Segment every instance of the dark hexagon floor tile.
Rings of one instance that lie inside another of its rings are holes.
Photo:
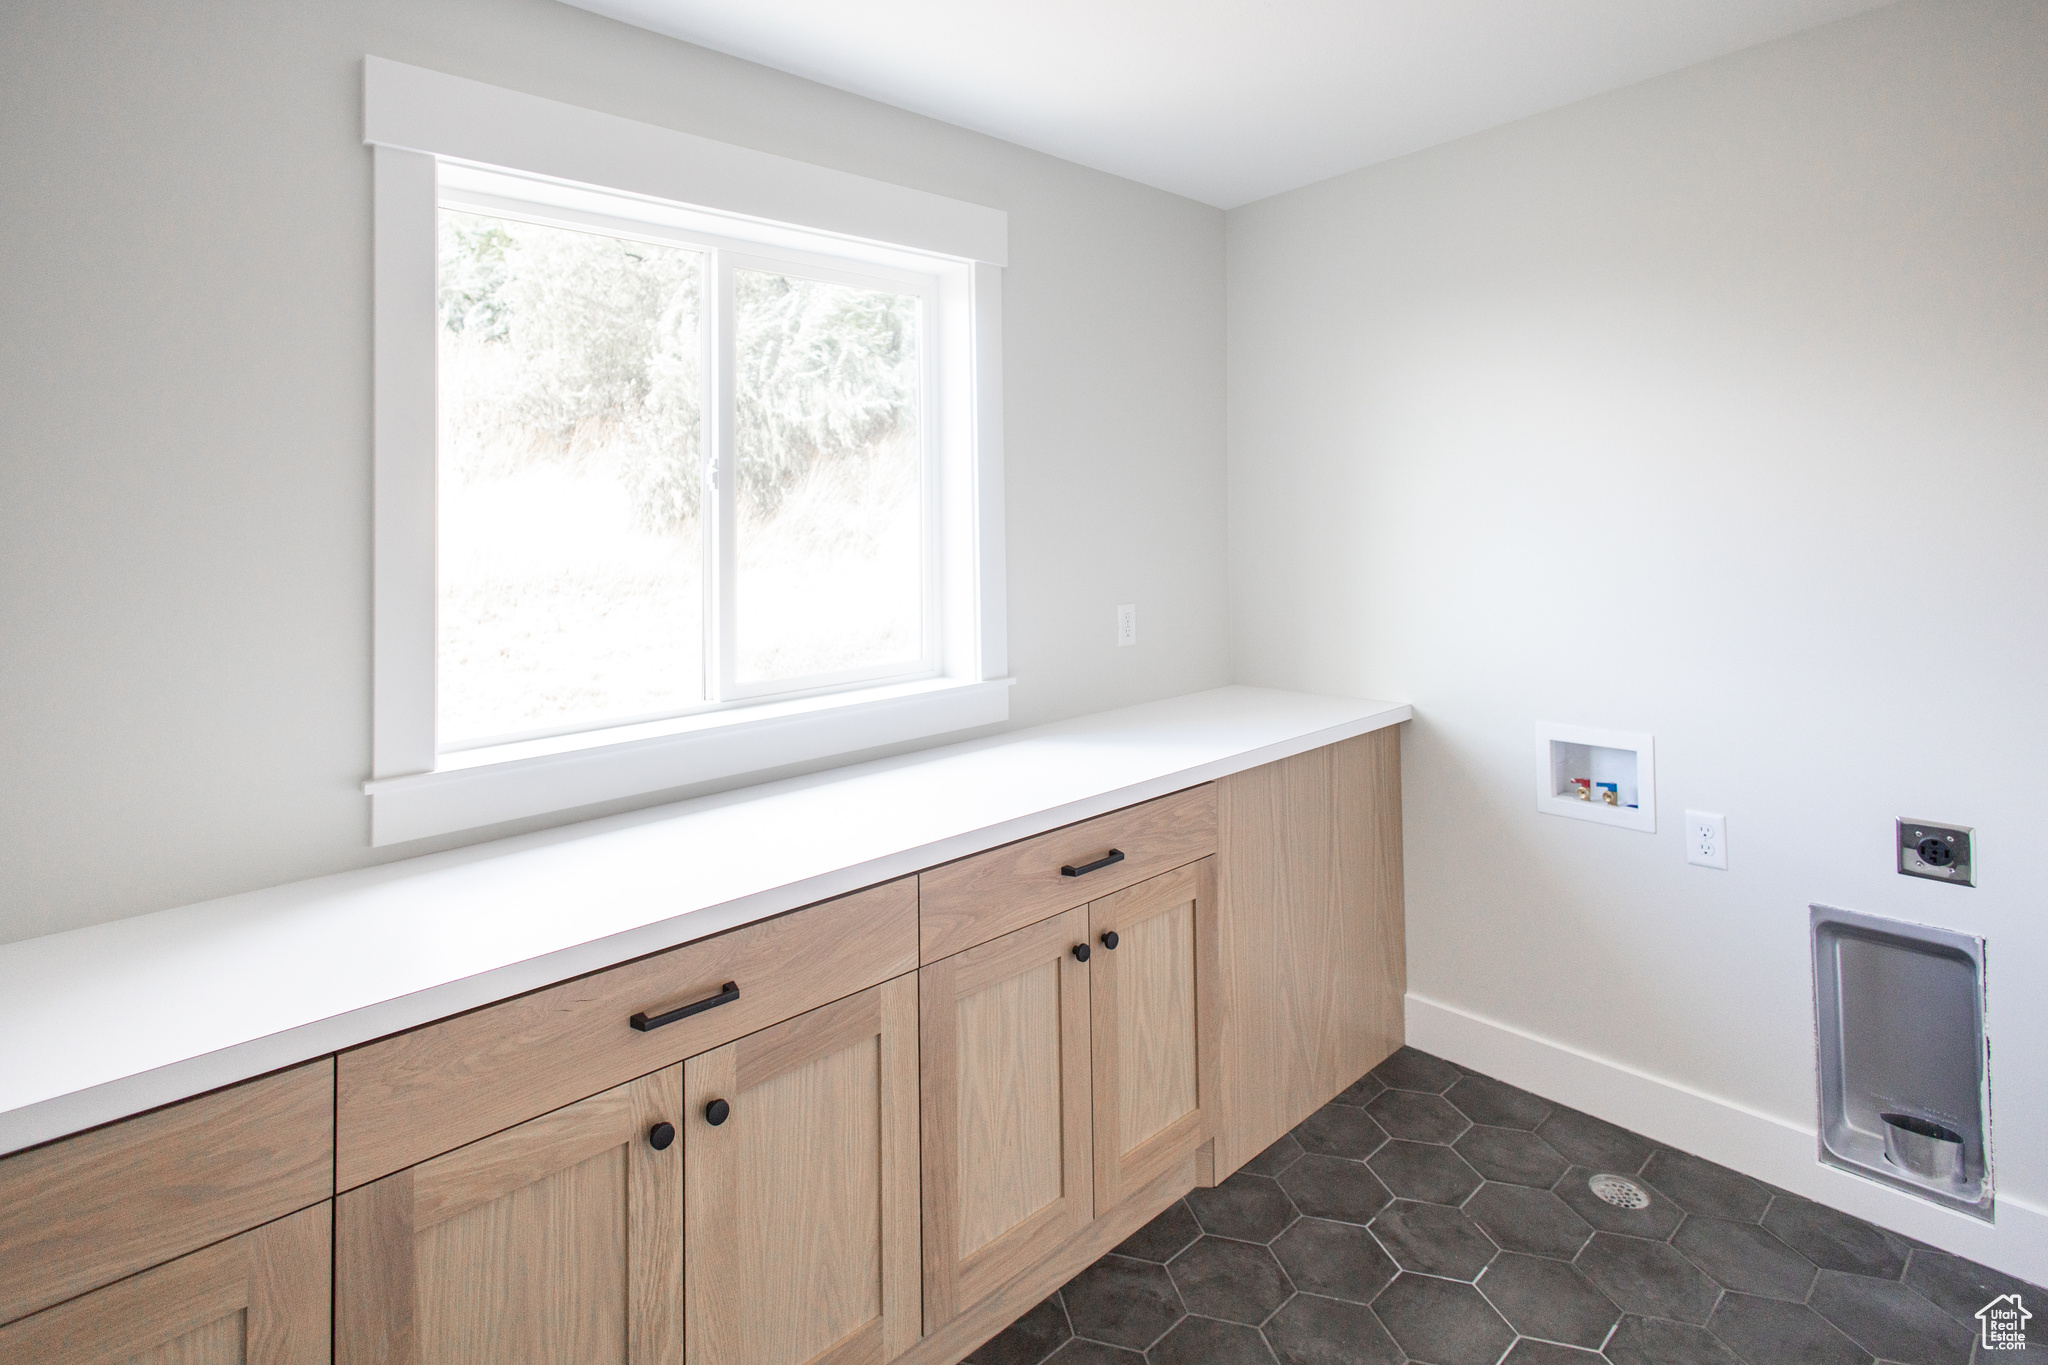
[[[1515,1338],[1515,1334],[1472,1285],[1403,1273],[1376,1299],[1372,1309],[1407,1356],[1434,1365],[1495,1365]]]
[[[1873,1358],[1808,1307],[1766,1298],[1731,1293],[1724,1296],[1708,1324],[1711,1333],[1749,1362],[1766,1362],[1770,1365],[1869,1365]]]
[[[1624,1317],[1606,1344],[1602,1353],[1610,1365],[1745,1365],[1738,1356],[1703,1327],[1630,1315]]]
[[[1482,1185],[1482,1178],[1451,1147],[1397,1140],[1385,1144],[1368,1164],[1394,1196],[1456,1206]]]
[[[1270,1251],[1263,1246],[1206,1236],[1169,1264],[1168,1271],[1189,1313],[1256,1326],[1263,1321],[1293,1293],[1293,1287]]]
[[[1840,1271],[1888,1280],[1899,1280],[1906,1270],[1906,1253],[1875,1226],[1845,1213],[1793,1196],[1778,1196],[1762,1222],[1769,1231],[1824,1270]]]
[[[1696,1325],[1707,1324],[1721,1288],[1670,1245],[1603,1232],[1596,1234],[1575,1262],[1581,1271],[1624,1311],[1646,1317],[1663,1318]]]
[[[1476,1278],[1498,1253],[1498,1248],[1477,1225],[1458,1209],[1430,1203],[1401,1200],[1391,1205],[1373,1219],[1370,1230],[1398,1266],[1408,1271],[1467,1282]]]
[[[1598,1230],[1662,1241],[1669,1237],[1684,1218],[1684,1212],[1648,1183],[1632,1176],[1628,1177],[1642,1189],[1650,1202],[1642,1209],[1626,1209],[1606,1202],[1592,1192],[1588,1182],[1599,1171],[1583,1166],[1573,1166],[1553,1188],[1553,1192],[1586,1221]]]
[[[2048,1291],[1956,1256],[1933,1249],[1917,1249],[1912,1252],[1904,1282],[1940,1308],[1967,1325],[1973,1322],[1976,1311],[2000,1295],[2019,1293],[2025,1303],[2048,1302]]]
[[[1176,1202],[1112,1250],[1117,1254],[1142,1260],[1163,1263],[1170,1260],[1202,1235],[1202,1229],[1184,1202]]]
[[[1643,1177],[1687,1212],[1739,1221],[1758,1222],[1771,1202],[1771,1189],[1749,1177],[1690,1154],[1668,1149],[1659,1149],[1642,1168]]]
[[[1809,1302],[1812,1309],[1873,1355],[1903,1365],[1968,1365],[1977,1333],[1927,1301],[1903,1283],[1827,1270],[1820,1272]]]
[[[1329,1156],[1305,1155],[1281,1175],[1279,1183],[1303,1215],[1363,1224],[1394,1198],[1367,1165]]]
[[[1441,1096],[1398,1090],[1388,1090],[1373,1100],[1366,1108],[1387,1134],[1395,1138],[1418,1142],[1447,1144],[1455,1140],[1471,1123]]]
[[[1056,1294],[1037,1305],[966,1357],[964,1365],[1037,1365],[1073,1336],[1060,1297]]]
[[[1574,1164],[1598,1170],[1626,1174],[1636,1173],[1657,1148],[1650,1141],[1630,1131],[1576,1110],[1557,1106],[1537,1127],[1536,1132],[1563,1156]]]
[[[1503,1128],[1533,1130],[1549,1115],[1552,1107],[1548,1102],[1530,1093],[1488,1077],[1468,1075],[1456,1082],[1444,1097],[1474,1123]]]
[[[1262,1176],[1276,1176],[1301,1155],[1303,1149],[1290,1132],[1240,1166],[1240,1172]]]
[[[1475,1286],[1518,1333],[1552,1342],[1597,1350],[1620,1318],[1620,1310],[1574,1267],[1561,1261],[1509,1252],[1495,1258]]]
[[[1141,1353],[1114,1347],[1101,1343],[1074,1338],[1047,1360],[1046,1365],[1145,1365],[1145,1357]]]
[[[1266,1243],[1292,1222],[1297,1213],[1279,1181],[1238,1171],[1213,1188],[1190,1190],[1185,1200],[1204,1232],[1243,1241]]]
[[[1487,1182],[1463,1205],[1463,1211],[1503,1248],[1570,1261],[1586,1243],[1594,1230],[1553,1193],[1499,1182]]]
[[[1080,1273],[1061,1290],[1075,1334],[1109,1344],[1143,1350],[1186,1314],[1165,1267],[1109,1254]]]
[[[1523,1337],[1503,1360],[1502,1365],[1604,1365],[1596,1352]]]
[[[1405,1045],[1376,1066],[1370,1074],[1386,1087],[1441,1094],[1459,1080],[1462,1073],[1450,1063]]]
[[[1335,1098],[1335,1102],[1359,1107],[1363,1107],[1388,1087],[1375,1076],[1369,1073],[1348,1087]]]
[[[1292,1136],[1304,1152],[1364,1160],[1387,1141],[1387,1134],[1366,1109],[1333,1103],[1312,1114],[1293,1130]]]
[[[1486,1179],[1548,1189],[1567,1171],[1568,1163],[1546,1143],[1531,1131],[1475,1125],[1454,1143],[1456,1151]]]
[[[1289,1301],[1263,1328],[1263,1333],[1280,1365],[1401,1365],[1405,1357],[1370,1307],[1302,1292]]]
[[[1735,1291],[1803,1303],[1815,1279],[1816,1267],[1760,1225],[1698,1216],[1689,1218],[1672,1239],[1672,1245],[1724,1287]]]
[[[1259,1331],[1254,1327],[1197,1317],[1185,1319],[1153,1347],[1149,1353],[1150,1365],[1272,1365],[1272,1357]]]
[[[1369,1230],[1357,1225],[1303,1217],[1271,1244],[1271,1250],[1296,1288],[1304,1292],[1368,1304],[1397,1273],[1397,1265]]]

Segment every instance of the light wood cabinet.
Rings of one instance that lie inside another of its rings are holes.
[[[0,1365],[485,1365],[502,1361],[650,1365],[951,1365],[1180,1196],[1239,1167],[1401,1044],[1404,965],[1398,732],[1387,728],[358,1047],[350,1052],[0,1161]]]
[[[919,874],[920,961],[929,964],[1087,901],[1135,884],[1214,852],[1217,846],[1216,788],[1206,783],[940,866]]]
[[[1344,973],[1334,1001],[1340,1021],[1332,1096],[1398,1049],[1405,1042],[1405,905],[1400,773],[1400,730],[1396,726],[1329,746],[1331,767],[1333,900],[1342,935]]]
[[[341,1054],[336,1076],[335,1189],[346,1190],[905,973],[918,967],[918,894],[916,877],[905,877],[384,1039]],[[652,1028],[636,1027],[632,1021],[716,998],[725,1003]]]
[[[923,1118],[924,1329],[933,1331],[1065,1242],[1093,1218],[1088,969],[1073,950],[1088,943],[1088,910],[1080,906],[920,970],[921,1105]]]
[[[697,1365],[882,1365],[919,1338],[917,978],[908,974],[341,1195],[336,1295],[340,1365],[478,1365],[506,1361]]]
[[[1218,1014],[1214,981],[1218,939],[1212,859],[1207,858],[1089,903],[1089,937],[1096,950],[1090,960],[1095,1208],[1106,1213],[1132,1192],[1190,1156],[1208,1140],[1217,1108],[1215,1035]]]
[[[928,966],[920,971],[924,1161],[925,1328],[931,1333],[1060,1249],[1135,1192],[1190,1160],[1209,1139],[1217,1102],[1215,968],[1217,927],[1212,859],[1202,858]]]
[[[333,1166],[333,1063],[325,1058],[0,1160],[0,1323],[24,1316],[330,1198]]]
[[[322,1365],[329,1360],[330,1205],[321,1203],[0,1328],[0,1361],[6,1365]]]
[[[685,1062],[686,1338],[689,1365],[881,1365],[914,1344],[921,1334],[918,1242],[917,977],[906,975]]]
[[[681,1122],[681,1067],[671,1066],[344,1194],[337,1200],[336,1339],[339,1365],[491,1365],[495,1362],[622,1362],[626,1365],[677,1365],[682,1359],[682,1257],[683,1145],[674,1139]]]
[[[1218,780],[1221,982],[1226,999],[1219,1059],[1228,1112],[1218,1129],[1217,1176],[1237,1169],[1401,1045],[1405,991],[1398,732],[1391,727]]]

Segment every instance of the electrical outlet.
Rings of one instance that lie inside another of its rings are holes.
[[[1972,829],[1901,818],[1896,823],[1898,870],[1901,874],[1974,887],[1974,842]]]
[[[1125,604],[1117,606],[1117,645],[1121,647],[1134,646],[1137,642],[1137,608],[1135,604]]]
[[[1725,814],[1688,810],[1684,813],[1687,844],[1687,860],[1689,864],[1727,871],[1726,826]]]

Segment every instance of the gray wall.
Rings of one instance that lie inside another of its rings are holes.
[[[1419,716],[1405,736],[1409,971],[1414,994],[1812,1131],[1813,1069],[1806,905],[1818,900],[1989,936],[2000,1196],[2048,1199],[2048,839],[2045,551],[2048,500],[2048,6],[2029,0],[1892,7],[1234,211],[1228,216],[1230,585],[1237,680],[1413,701]],[[1654,836],[1536,813],[1533,723],[1542,720],[1654,733],[1660,803]],[[1895,875],[1891,821],[1901,815],[1976,825],[1982,841],[1980,889],[1965,891]],[[1729,871],[1688,867],[1680,827],[1686,807],[1727,813]]]
[[[371,863],[466,839],[372,851],[367,843],[370,609],[370,156],[360,141],[360,60],[367,52],[1009,210],[1013,259],[1005,280],[1007,498],[1013,719],[1023,725],[1227,682],[1223,565],[1222,215],[1214,209],[542,0],[258,0],[122,5],[74,0],[11,0],[0,12],[0,690],[0,942]],[[1114,604],[1141,604],[1141,646],[1114,648]]]

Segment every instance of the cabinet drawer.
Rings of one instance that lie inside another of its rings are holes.
[[[1218,843],[1215,786],[1205,784],[932,869],[920,875],[922,963],[930,963],[1215,852]],[[1106,858],[1115,849],[1123,859],[1077,876],[1063,875],[1062,867],[1079,868]]]
[[[336,1188],[349,1189],[915,969],[917,944],[917,890],[914,878],[906,878],[423,1027],[343,1054],[337,1059]],[[636,1013],[654,1016],[718,995],[726,982],[739,986],[736,1000],[643,1032],[628,1022]]]
[[[326,1059],[179,1104],[0,1160],[0,1322],[12,1320],[325,1200],[332,1193],[333,1063]]]

